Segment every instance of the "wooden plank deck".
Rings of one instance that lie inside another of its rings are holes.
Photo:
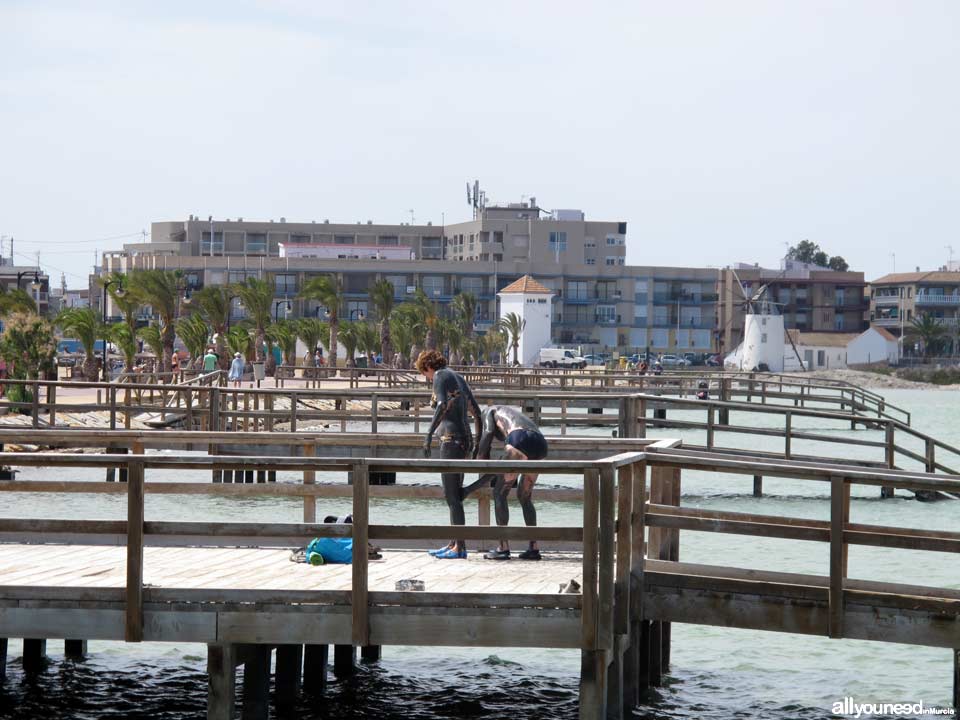
[[[147,589],[190,589],[328,591],[350,591],[352,578],[350,565],[334,564],[319,566],[290,562],[290,550],[283,548],[151,547],[144,548],[144,584]],[[369,586],[371,591],[393,592],[399,579],[418,579],[424,581],[426,592],[469,593],[557,594],[559,584],[573,579],[582,582],[582,563],[580,554],[564,552],[545,552],[541,561],[489,561],[479,552],[471,552],[466,560],[439,561],[421,550],[386,550],[382,551],[383,559],[370,561]],[[126,580],[126,548],[117,546],[28,544],[0,543],[0,599],[8,587],[123,588]]]

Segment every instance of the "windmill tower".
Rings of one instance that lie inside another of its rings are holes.
[[[777,312],[776,303],[764,298],[769,284],[764,284],[749,295],[734,272],[743,297],[743,306],[745,313],[743,341],[738,349],[730,359],[739,369],[748,371],[763,370],[774,372],[782,372],[784,368],[785,338],[783,316]]]

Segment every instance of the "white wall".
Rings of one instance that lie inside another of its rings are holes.
[[[551,345],[551,325],[552,299],[550,295],[538,294],[507,293],[499,295],[500,301],[500,319],[513,312],[520,316],[526,323],[520,338],[518,353],[519,362],[525,366],[534,366],[538,361],[540,348]],[[512,362],[512,348],[508,348],[508,362]]]
[[[888,340],[873,328],[870,328],[849,343],[847,347],[847,363],[851,365],[884,362],[896,364],[898,360],[898,345],[896,340]]]
[[[825,369],[844,369],[847,365],[847,347],[806,345],[798,344],[797,349],[808,370]],[[807,351],[813,353],[808,360]],[[820,360],[820,351],[823,355],[822,363]]]

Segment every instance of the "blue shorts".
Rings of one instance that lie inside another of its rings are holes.
[[[504,442],[523,453],[530,460],[539,460],[543,459],[547,456],[548,448],[547,441],[540,432],[523,429],[516,429],[509,433]]]

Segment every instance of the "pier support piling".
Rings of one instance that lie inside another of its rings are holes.
[[[763,477],[760,475],[753,475],[753,496],[758,498],[763,496]]]
[[[0,681],[4,680],[6,676],[6,669],[8,645],[8,638],[0,638]]]
[[[294,706],[301,690],[301,686],[303,659],[303,646],[296,644],[277,645],[274,691],[277,707],[286,709]]]
[[[960,649],[955,649],[952,651],[953,659],[953,706],[955,710],[960,710]]]
[[[44,667],[47,661],[46,654],[46,639],[25,639],[23,641],[23,654],[22,658],[23,670],[29,673],[41,671]]]
[[[353,673],[355,669],[356,655],[354,646],[338,644],[334,646],[334,674],[338,677],[345,677]]]
[[[208,693],[207,720],[234,720],[235,701],[236,659],[236,646],[229,644],[209,644],[207,652]]]
[[[64,654],[66,658],[73,660],[83,660],[87,654],[87,640],[82,640],[68,639],[64,641]]]
[[[326,689],[329,645],[304,645],[303,680],[306,692],[317,695],[323,694]]]
[[[363,661],[367,663],[376,662],[380,661],[382,654],[382,646],[378,645],[368,645],[361,648],[360,654]]]
[[[269,708],[270,666],[271,646],[263,644],[253,644],[245,647],[245,655],[243,685],[243,697],[242,720],[264,720],[268,718]]]

